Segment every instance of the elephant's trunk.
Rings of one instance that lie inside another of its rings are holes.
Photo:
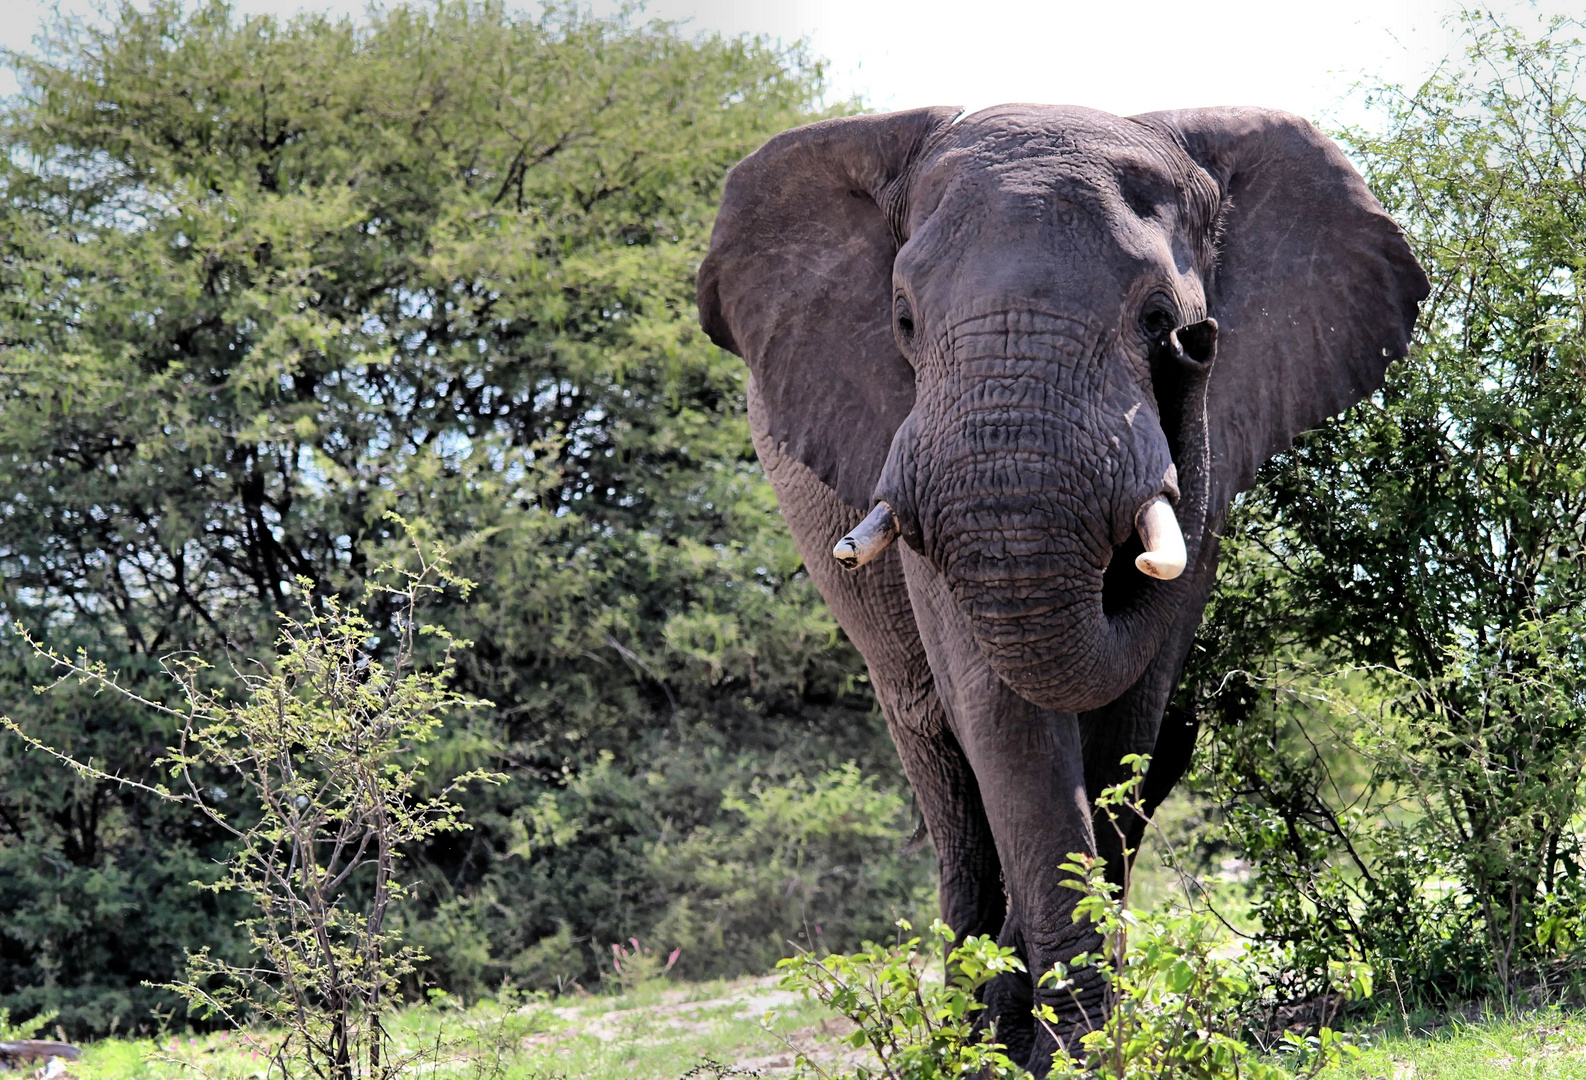
[[[1042,707],[1071,713],[1112,702],[1137,680],[1160,647],[1197,576],[1184,573],[1202,551],[1209,490],[1204,391],[1210,364],[1170,355],[1152,367],[1158,408],[1142,407],[1137,391],[1098,379],[1089,385],[1072,382],[1073,374],[1105,370],[1092,361],[1102,346],[1056,352],[1004,334],[999,357],[955,357],[961,377],[921,400],[901,431],[877,492],[888,508],[871,515],[910,542],[944,575],[991,667],[1016,693]],[[879,532],[861,527],[856,545]]]

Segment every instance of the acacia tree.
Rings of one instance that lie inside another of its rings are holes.
[[[267,652],[283,597],[302,577],[317,596],[357,596],[362,577],[391,553],[387,511],[429,522],[479,589],[471,606],[434,614],[477,645],[460,663],[459,689],[497,704],[445,738],[447,765],[500,768],[510,782],[470,799],[471,832],[434,838],[423,853],[424,903],[401,911],[411,938],[437,958],[421,974],[464,990],[532,974],[534,943],[565,928],[585,978],[609,943],[641,932],[668,907],[649,860],[659,838],[715,822],[728,786],[857,760],[895,780],[898,770],[852,652],[805,578],[748,445],[740,367],[694,329],[693,284],[724,170],[775,131],[820,114],[820,70],[797,52],[557,8],[528,19],[490,2],[382,8],[361,19],[239,17],[219,0],[190,10],[159,0],[57,28],[39,55],[8,57],[23,87],[0,120],[0,606],[66,652],[81,646],[158,696],[158,657],[173,650]],[[236,915],[187,883],[212,878],[228,839],[210,824],[106,783],[56,774],[6,744],[0,761],[0,1002],[20,1014],[51,1006],[77,1032],[137,1022],[188,943],[223,941]],[[42,674],[18,642],[0,643],[0,696],[23,727],[75,757],[143,782],[174,733],[165,720],[86,693],[32,696]],[[525,858],[512,854],[559,805],[575,823]]]
[[[261,1025],[279,1031],[270,1048],[270,1065],[283,1079],[352,1080],[400,1075],[415,1058],[394,1053],[384,1020],[398,1003],[399,981],[427,957],[394,934],[391,917],[409,889],[402,870],[404,851],[426,838],[467,828],[454,796],[472,783],[500,780],[482,769],[447,778],[430,791],[424,754],[451,714],[487,705],[450,689],[456,651],[470,644],[419,620],[422,603],[450,587],[465,596],[473,585],[450,572],[445,552],[415,535],[405,564],[377,567],[368,591],[396,608],[395,637],[384,663],[373,651],[381,637],[362,615],[327,597],[319,610],[283,617],[274,657],[232,659],[227,672],[188,652],[161,661],[180,703],[142,697],[99,660],[64,655],[22,632],[22,637],[57,680],[47,690],[76,683],[174,721],[179,735],[160,763],[172,783],[135,789],[200,816],[233,840],[228,862],[210,892],[238,895],[249,956],[239,964],[204,946],[187,951],[185,978],[167,987],[203,1018],[219,1018],[233,1027]],[[87,779],[127,787],[124,781],[41,742],[2,716],[0,724],[31,749]],[[428,634],[443,643],[437,669],[414,670],[415,647]]]
[[[1262,923],[1314,968],[1330,939],[1347,939],[1426,992],[1512,991],[1522,972],[1578,941],[1579,876],[1586,859],[1576,828],[1586,804],[1586,657],[1579,632],[1586,623],[1586,167],[1586,55],[1577,24],[1559,21],[1535,41],[1484,14],[1466,14],[1468,54],[1412,92],[1383,86],[1371,95],[1388,120],[1381,133],[1354,131],[1345,137],[1383,203],[1405,227],[1433,283],[1411,357],[1392,368],[1383,392],[1278,458],[1230,521],[1211,634],[1196,661],[1203,707],[1216,719],[1202,778],[1226,806],[1234,841],[1258,863]]]

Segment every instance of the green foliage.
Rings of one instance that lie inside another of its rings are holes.
[[[1225,808],[1228,840],[1256,865],[1256,912],[1268,937],[1289,947],[1296,971],[1289,990],[1300,996],[1322,989],[1327,955],[1353,950],[1372,959],[1408,1001],[1515,990],[1540,967],[1571,956],[1580,938],[1581,815],[1586,811],[1583,623],[1586,611],[1586,255],[1586,100],[1577,84],[1586,52],[1567,22],[1530,41],[1486,14],[1468,13],[1469,53],[1412,92],[1384,86],[1373,93],[1389,120],[1384,132],[1346,135],[1373,188],[1408,232],[1433,282],[1411,358],[1393,367],[1381,395],[1314,433],[1273,463],[1237,508],[1226,531],[1224,567],[1207,635],[1193,663],[1202,709],[1217,718],[1199,781]]]
[[[1108,1080],[1148,1078],[1287,1080],[1296,1072],[1259,1053],[1239,1037],[1261,974],[1252,960],[1230,946],[1225,926],[1209,912],[1162,910],[1140,914],[1128,911],[1115,884],[1105,880],[1105,865],[1089,856],[1073,855],[1065,866],[1074,876],[1068,883],[1084,892],[1075,917],[1094,924],[1105,939],[1102,952],[1081,955],[1043,975],[1043,982],[1061,989],[1073,984],[1075,971],[1096,968],[1106,981],[1112,1011],[1100,1026],[1081,1035],[1073,1057],[1059,1055],[1051,1076]],[[1358,1047],[1325,1024],[1313,1035],[1286,1033],[1277,1051],[1299,1075],[1312,1078],[1358,1053]],[[1347,979],[1352,997],[1370,996],[1370,971],[1350,966]],[[1059,1019],[1050,1006],[1042,1006],[1042,1018],[1052,1024]]]
[[[940,984],[925,974],[931,960],[917,935],[891,946],[868,943],[856,953],[819,956],[807,950],[777,963],[785,972],[781,985],[806,992],[855,1023],[856,1029],[847,1039],[853,1047],[870,1047],[878,1057],[879,1073],[861,1065],[852,1075],[858,1080],[933,1080],[951,1077],[987,1077],[1000,1080],[1029,1076],[1003,1053],[1003,1045],[977,1037],[973,1015],[985,1007],[977,999],[977,991],[998,974],[1025,970],[1012,947],[1002,947],[989,937],[971,936],[953,948],[954,933],[938,919],[929,927],[933,945],[945,950],[949,978]],[[795,1077],[824,1077],[831,1074],[801,1053],[796,1062]],[[913,929],[905,919],[896,923],[904,934]]]
[[[163,0],[58,27],[43,55],[9,57],[23,87],[0,116],[0,440],[0,606],[69,652],[83,646],[151,700],[165,693],[158,658],[185,649],[218,663],[224,644],[258,655],[274,639],[274,612],[303,577],[313,598],[351,597],[399,544],[386,512],[429,523],[479,590],[469,607],[441,604],[434,618],[477,643],[459,662],[458,690],[496,703],[449,728],[428,754],[436,771],[502,770],[506,784],[464,797],[473,831],[430,838],[413,860],[422,880],[394,919],[433,956],[404,985],[410,995],[435,981],[467,996],[520,977],[533,984],[596,977],[612,943],[650,934],[666,911],[652,850],[723,823],[722,791],[792,783],[852,760],[892,791],[903,782],[857,660],[805,575],[748,445],[741,363],[709,345],[694,325],[693,285],[725,169],[771,134],[820,114],[821,70],[798,52],[555,8],[529,19],[490,2],[388,7],[361,19],[240,17],[218,1],[186,12]],[[235,898],[203,891],[229,852],[226,831],[133,789],[47,769],[10,742],[0,761],[0,1003],[23,1013],[54,1007],[74,1033],[144,1023],[184,946],[240,957]],[[26,731],[112,774],[152,786],[172,719],[84,693],[26,694],[45,674],[15,640],[0,642],[0,695]],[[536,944],[565,931],[575,946],[550,964]],[[369,613],[387,651],[392,612]]]
[[[330,597],[320,611],[285,619],[270,662],[252,661],[217,680],[209,665],[193,655],[166,658],[167,673],[180,690],[179,736],[161,763],[177,789],[155,788],[151,793],[201,814],[234,839],[225,874],[208,889],[245,898],[247,914],[241,921],[251,955],[240,964],[213,954],[208,945],[187,953],[187,978],[169,986],[202,1018],[221,1016],[232,1029],[264,1024],[285,1031],[271,1049],[271,1063],[284,1079],[308,1075],[330,1080],[398,1075],[411,1063],[392,1059],[384,1019],[398,1002],[398,982],[425,958],[414,947],[399,945],[387,916],[409,891],[398,872],[403,850],[432,836],[467,829],[453,796],[472,782],[498,779],[478,769],[433,785],[421,751],[437,737],[448,715],[483,704],[451,690],[454,648],[467,646],[441,628],[418,625],[420,600],[451,585],[466,593],[471,584],[449,572],[444,552],[415,540],[409,566],[380,567],[375,575],[395,575],[395,584],[370,583],[371,596],[395,601],[398,640],[385,663],[373,655],[374,626]],[[34,646],[61,676],[159,712],[175,711],[124,688],[103,663]],[[415,643],[426,633],[445,643],[439,665],[429,671],[414,669]],[[115,780],[89,764],[66,760],[76,773],[101,782]],[[36,751],[62,756],[0,719]]]
[[[1072,875],[1062,883],[1082,894],[1073,912],[1076,923],[1092,923],[1103,941],[1098,950],[1078,955],[1040,975],[1041,983],[1062,990],[1077,986],[1075,973],[1086,968],[1100,973],[1105,988],[1106,1018],[1055,1059],[1051,1076],[1105,1080],[1218,1080],[1242,1077],[1252,1080],[1286,1080],[1295,1073],[1258,1055],[1237,1035],[1251,1003],[1253,959],[1230,947],[1224,926],[1207,910],[1165,908],[1142,916],[1127,910],[1128,873],[1122,885],[1107,880],[1105,862],[1092,855],[1072,854],[1062,868]],[[1286,1033],[1281,1049],[1303,1077],[1313,1078],[1359,1052],[1359,1048],[1327,1025],[1328,1017],[1312,1037]],[[1145,817],[1142,801],[1148,758],[1131,754],[1122,761],[1133,777],[1098,794],[1095,804],[1117,830],[1119,812]],[[1349,999],[1370,996],[1372,973],[1364,965],[1335,961],[1329,971]],[[1039,1021],[1054,1026],[1060,1019],[1050,1004],[1037,1008]]]
[[[674,948],[663,962],[654,949],[644,945],[635,938],[625,944],[617,943],[612,946],[613,983],[622,991],[634,990],[662,980],[672,971],[681,952],[681,948]]]
[[[1253,1003],[1255,957],[1230,942],[1221,921],[1195,903],[1195,892],[1185,884],[1186,908],[1167,906],[1141,916],[1126,906],[1130,874],[1120,884],[1108,880],[1105,860],[1073,853],[1063,867],[1070,875],[1062,884],[1080,893],[1073,919],[1095,926],[1102,945],[1038,975],[1040,985],[1075,991],[1081,970],[1098,973],[1105,988],[1106,1018],[1065,1047],[1057,1011],[1048,1003],[1039,1004],[1034,1015],[1060,1042],[1049,1075],[1060,1080],[1288,1080],[1296,1075],[1310,1080],[1358,1055],[1360,1047],[1323,1023],[1314,1035],[1286,1034],[1279,1049],[1284,1061],[1259,1053],[1238,1037]],[[875,1051],[879,1072],[863,1066],[842,1076],[904,1080],[981,1076],[1008,1078],[1028,1077],[974,1021],[980,990],[996,975],[1026,970],[1013,949],[1000,947],[990,938],[972,936],[953,949],[954,934],[938,920],[930,928],[945,954],[947,979],[936,982],[918,936],[891,946],[869,944],[856,954],[819,956],[807,951],[781,962],[784,986],[807,992],[857,1025],[848,1042]],[[1131,777],[1099,794],[1094,805],[1124,840],[1119,816],[1148,820],[1141,801],[1149,758],[1131,754],[1121,761]],[[1359,962],[1333,961],[1328,974],[1341,999],[1361,999],[1372,993],[1372,971]],[[796,1076],[833,1075],[801,1054]]]
[[[935,895],[919,856],[899,858],[897,850],[908,830],[908,810],[904,800],[849,763],[809,781],[795,776],[785,785],[752,784],[747,792],[730,790],[723,798],[719,822],[675,840],[664,838],[651,849],[655,878],[667,897],[667,909],[651,933],[683,947],[681,970],[690,977],[715,976],[743,965],[751,970],[771,968],[796,943],[807,949],[840,948],[881,936],[899,916],[917,915],[935,908]]]
[[[57,1014],[52,1012],[40,1013],[29,1019],[15,1024],[11,1022],[9,1009],[0,1009],[0,1041],[11,1041],[37,1038],[39,1034],[55,1021]]]
[[[622,769],[609,751],[578,771],[559,791],[543,793],[509,822],[512,854],[495,879],[514,882],[510,892],[493,885],[461,901],[460,916],[492,927],[511,979],[523,987],[561,991],[609,969],[610,947],[634,936],[663,952],[680,947],[679,972],[693,979],[768,970],[796,941],[847,949],[885,930],[895,918],[934,906],[930,852],[899,853],[910,826],[905,800],[850,764],[806,780],[796,771],[777,781],[765,778],[777,762],[743,753],[730,756],[708,744],[669,747],[636,776]],[[523,924],[550,926],[527,940],[510,935]],[[558,934],[568,945],[550,945]]]

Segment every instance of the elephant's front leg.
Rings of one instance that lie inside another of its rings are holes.
[[[803,464],[784,455],[767,433],[767,422],[756,382],[749,381],[749,413],[757,451],[812,578],[846,633],[865,657],[875,691],[937,853],[941,915],[959,936],[999,933],[1007,910],[997,856],[973,771],[949,726],[916,628],[899,557],[891,550],[855,572],[842,568],[831,555],[832,544],[865,516],[846,505]]]
[[[1072,914],[1080,894],[1063,886],[1062,864],[1070,853],[1096,853],[1077,717],[1041,710],[1016,695],[990,670],[940,576],[913,551],[904,550],[904,563],[913,608],[936,684],[951,725],[976,776],[1002,866],[1011,909],[1001,939],[1020,948],[1031,976],[991,986],[986,998],[1001,1040],[1038,1075],[1044,1075],[1058,1046],[1051,1031],[1033,1021],[1031,1005],[1050,1004],[1062,1018],[1055,1035],[1067,1043],[1100,1019],[1103,989],[1099,979],[1085,980],[1077,993],[1030,985],[1055,964],[1100,943],[1092,927],[1074,925]]]
[[[1178,614],[1161,648],[1136,683],[1114,702],[1079,716],[1088,793],[1093,803],[1102,790],[1130,779],[1130,770],[1120,763],[1126,754],[1148,754],[1152,758],[1141,796],[1144,814],[1150,816],[1178,782],[1189,765],[1199,725],[1192,710],[1168,707],[1178,684],[1216,574],[1219,535],[1224,521],[1220,516],[1207,523],[1207,540],[1196,564],[1187,571],[1191,579],[1186,605]],[[1110,813],[1104,809],[1096,815],[1094,826],[1101,854],[1107,859],[1109,878],[1121,886],[1126,882],[1124,848],[1139,850],[1147,822],[1131,809],[1120,807]]]

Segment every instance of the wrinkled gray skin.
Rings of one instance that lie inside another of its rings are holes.
[[[1404,355],[1427,281],[1403,237],[1335,146],[1302,119],[1265,109],[1203,109],[1122,118],[1086,109],[1018,105],[968,115],[948,107],[826,121],[781,134],[732,170],[698,287],[701,323],[714,341],[748,361],[753,440],[811,576],[863,656],[939,856],[942,917],[960,934],[1000,934],[1037,974],[1094,942],[1070,920],[1076,893],[1058,886],[1066,853],[1098,850],[1119,867],[1116,834],[1092,823],[1090,801],[1130,751],[1153,755],[1148,802],[1160,801],[1186,768],[1196,724],[1167,708],[1214,578],[1218,533],[1232,496],[1299,433],[1379,387],[1387,364]],[[1085,986],[1079,1002],[1008,975],[987,989],[988,1014],[1016,1056],[1044,1074],[1056,1043],[1029,1018],[1032,998],[1057,1007],[1062,1039],[1099,1016],[1100,986]],[[1158,494],[1173,501],[1190,561],[1182,577],[1160,582],[1134,569],[1136,510]],[[842,570],[830,550],[880,499],[896,509],[903,540],[857,571]]]

